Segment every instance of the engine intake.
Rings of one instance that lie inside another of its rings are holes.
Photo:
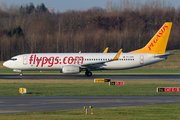
[[[64,73],[68,74],[69,72],[69,74],[74,73],[79,73],[80,71],[80,67],[72,65],[65,65],[67,66],[63,66],[62,69],[62,73]]]

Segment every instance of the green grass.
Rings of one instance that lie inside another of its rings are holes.
[[[82,108],[83,109],[71,110],[58,111],[52,112],[44,112],[24,113],[4,114],[0,114],[0,119],[3,120],[25,120],[23,119],[30,120],[60,120],[73,120],[92,120],[96,119],[109,120],[153,120],[178,120],[180,119],[179,108],[180,110],[180,104],[171,104],[167,105],[158,105],[138,106],[123,107],[105,108],[96,108],[92,111],[94,111],[94,115],[90,115],[90,109],[88,115],[85,115],[85,110]]]
[[[90,96],[103,95],[107,96],[120,95],[159,95],[156,91],[157,86],[158,87],[178,87],[180,86],[180,82],[178,81],[135,81],[137,80],[132,81],[128,81],[128,80],[124,81],[126,85],[120,86],[111,86],[110,87],[108,83],[94,83],[93,80],[1,80],[0,83],[0,96],[57,96],[61,94],[61,95],[66,96]],[[27,94],[20,95],[18,91],[20,87],[26,88],[27,90]],[[180,93],[161,93],[161,95],[180,95]]]

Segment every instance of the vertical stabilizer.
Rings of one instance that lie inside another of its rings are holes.
[[[164,54],[166,49],[167,44],[169,37],[171,29],[172,23],[173,22],[166,22],[160,29],[153,37],[146,46],[140,49],[134,51],[128,52],[131,53],[142,53],[157,54]]]

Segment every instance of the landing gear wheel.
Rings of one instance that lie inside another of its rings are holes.
[[[85,74],[87,76],[92,76],[92,72],[88,71],[86,71]]]
[[[20,73],[20,77],[21,76],[24,74]]]

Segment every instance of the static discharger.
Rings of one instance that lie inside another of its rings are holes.
[[[26,88],[19,88],[19,92],[20,94],[24,94],[28,92],[27,91]]]
[[[110,82],[112,80],[110,79],[94,79],[94,82]]]

